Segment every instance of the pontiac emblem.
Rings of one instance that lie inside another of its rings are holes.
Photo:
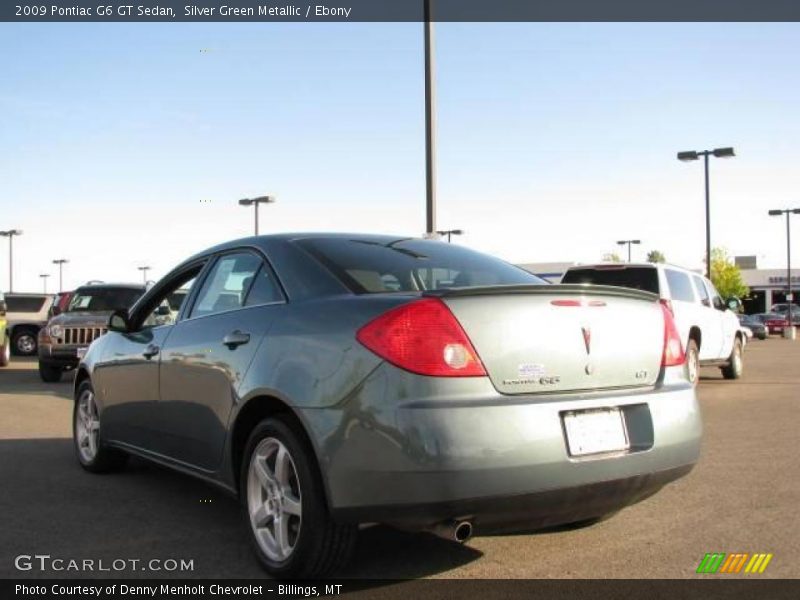
[[[591,328],[587,326],[581,328],[586,351],[588,356],[591,351]]]

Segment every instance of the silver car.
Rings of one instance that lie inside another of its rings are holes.
[[[75,384],[74,435],[78,461],[88,472],[120,468],[131,453],[214,483],[242,499],[244,523],[257,557],[271,575],[313,577],[333,572],[348,560],[360,525],[379,523],[464,541],[473,533],[593,521],[641,500],[690,471],[699,456],[701,420],[694,390],[686,377],[684,352],[670,312],[650,292],[588,285],[550,285],[511,264],[464,248],[436,241],[361,234],[290,234],[249,238],[220,245],[187,260],[149,290],[129,311],[111,315],[108,334],[96,340],[79,366]],[[162,303],[179,289],[188,289],[174,319],[164,325],[154,318]]]

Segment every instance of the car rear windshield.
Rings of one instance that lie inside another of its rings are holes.
[[[615,266],[606,267],[592,267],[569,269],[563,278],[562,283],[578,284],[583,283],[631,288],[658,294],[659,290],[657,272],[653,267]]]
[[[6,296],[7,312],[37,312],[41,310],[47,298],[43,296],[39,297],[33,296],[28,297],[24,296]]]
[[[357,294],[401,292],[466,287],[525,284],[541,285],[547,282],[522,269],[496,258],[458,246],[430,240],[400,239],[394,241],[340,238],[299,239],[296,243],[316,258],[350,290]]]
[[[78,289],[71,298],[67,312],[103,312],[129,308],[144,293],[143,289],[120,287],[110,287],[106,288],[90,288]]]

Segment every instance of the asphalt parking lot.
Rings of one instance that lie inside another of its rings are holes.
[[[643,502],[593,526],[582,529],[474,538],[462,547],[425,534],[412,535],[385,528],[363,530],[354,562],[344,576],[363,578],[554,578],[692,578],[705,552],[767,552],[775,555],[762,577],[798,577],[797,557],[800,553],[800,480],[797,476],[800,411],[800,343],[774,338],[747,345],[744,379],[724,381],[718,369],[704,369],[699,393],[706,426],[702,460],[690,475]],[[17,359],[0,372],[0,516],[0,577],[87,576],[70,572],[52,573],[20,572],[14,568],[14,557],[21,554],[48,554],[55,557],[105,559],[132,558],[193,559],[194,571],[171,574],[182,577],[263,577],[240,528],[237,502],[203,483],[136,460],[125,472],[95,477],[82,471],[73,457],[71,437],[71,383],[45,384],[39,380],[35,361]],[[161,575],[151,572],[126,571],[102,574],[129,577]]]

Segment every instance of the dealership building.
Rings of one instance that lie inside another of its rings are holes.
[[[740,267],[743,281],[751,289],[748,297],[742,299],[746,313],[751,314],[767,312],[773,304],[786,302],[787,290],[787,269],[758,269],[755,256],[736,256],[735,263]],[[558,283],[568,268],[580,264],[576,262],[553,262],[549,263],[528,263],[518,265],[528,271],[535,274],[552,283]],[[799,304],[797,294],[800,290],[800,269],[792,269],[791,276],[792,289],[796,290],[794,302]]]

